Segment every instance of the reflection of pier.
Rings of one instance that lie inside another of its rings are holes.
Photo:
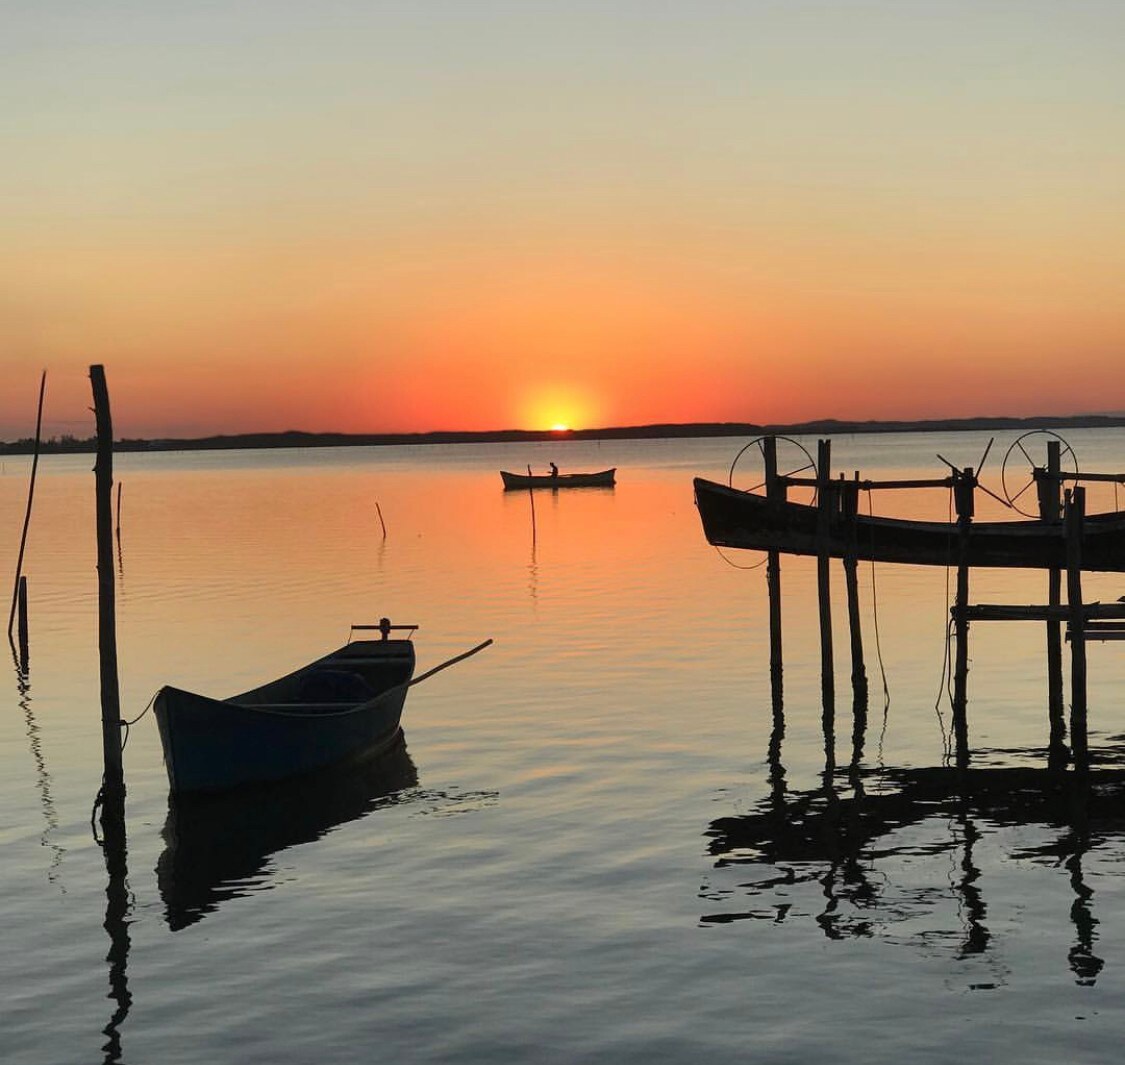
[[[748,814],[715,819],[705,832],[716,869],[758,867],[762,874],[739,882],[736,891],[705,890],[702,897],[715,904],[743,896],[758,901],[749,908],[715,910],[700,918],[707,925],[759,920],[775,923],[811,918],[828,939],[895,937],[943,904],[952,904],[957,912],[956,956],[989,955],[997,934],[989,928],[988,886],[982,874],[981,848],[1006,828],[1037,828],[1040,840],[1021,844],[1009,857],[1040,862],[1065,871],[1073,897],[1068,914],[1074,934],[1066,960],[1077,984],[1093,984],[1104,963],[1096,954],[1097,932],[1093,890],[1086,881],[1083,865],[1086,854],[1116,840],[1125,845],[1125,768],[1104,766],[1084,775],[1047,768],[929,768],[862,771],[856,763],[837,773],[828,759],[820,786],[790,792],[781,756],[785,716],[777,706],[769,749],[769,791]],[[938,881],[919,879],[927,858],[949,856]],[[928,928],[921,936],[926,943],[943,934]]]
[[[403,742],[384,755],[347,770],[336,769],[310,777],[213,796],[171,798],[164,833],[166,847],[157,864],[157,876],[168,925],[173,932],[195,923],[226,901],[269,887],[269,858],[286,848],[318,839],[337,826],[358,819],[378,807],[396,802],[396,793],[417,785],[417,772]]]

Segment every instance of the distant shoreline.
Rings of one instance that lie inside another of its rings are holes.
[[[823,419],[793,424],[713,423],[662,424],[563,431],[541,430],[450,431],[368,434],[322,433],[296,431],[219,435],[198,438],[120,439],[114,445],[119,452],[300,448],[323,447],[429,445],[476,443],[553,442],[576,440],[674,439],[760,436],[771,433],[779,435],[840,434],[910,432],[1010,430],[1125,427],[1125,415],[1074,415],[1061,417],[980,417],[918,421],[854,421]],[[95,438],[81,439],[68,436],[42,441],[41,453],[93,453]],[[27,454],[33,451],[33,439],[27,438],[0,445],[0,454]]]

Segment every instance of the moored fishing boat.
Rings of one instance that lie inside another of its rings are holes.
[[[549,488],[589,487],[612,487],[615,483],[616,467],[602,471],[565,474],[548,474],[540,475],[513,473],[508,471],[499,471],[505,489]]]
[[[760,550],[775,550],[793,554],[818,555],[818,507],[782,500],[774,500],[697,477],[694,482],[695,499],[707,541],[716,546]],[[857,514],[852,549],[857,559],[925,565],[957,565],[961,559],[960,527],[954,523],[909,520]],[[1066,543],[1062,524],[1029,520],[969,523],[963,560],[968,566],[1041,569],[1066,567]],[[1125,512],[1117,511],[1085,516],[1082,547],[1082,569],[1092,571],[1125,572]],[[848,547],[851,521],[836,511],[830,517],[827,539],[828,554],[836,558],[844,557]]]
[[[259,687],[225,699],[216,699],[167,685],[157,693],[154,703],[171,790],[175,793],[216,791],[309,773],[326,766],[360,759],[388,748],[399,739],[401,713],[415,667],[415,650],[411,639],[389,639],[391,629],[415,631],[416,626],[381,625],[382,640],[357,639],[293,672]]]

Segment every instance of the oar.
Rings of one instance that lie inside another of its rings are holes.
[[[491,645],[494,641],[490,638],[463,653],[459,654],[405,683],[396,687],[408,687],[418,684],[439,672],[476,654]],[[393,688],[389,691],[397,690]]]
[[[412,679],[387,689],[366,702],[344,708],[337,713],[319,713],[315,714],[285,713],[286,717],[313,717],[322,718],[340,716],[354,713],[361,707],[366,710],[431,677],[437,673],[474,655],[492,644],[493,640],[489,638],[467,651],[455,656]],[[242,709],[269,714],[282,713],[276,708],[284,704],[234,704]]]

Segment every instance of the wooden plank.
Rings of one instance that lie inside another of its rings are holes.
[[[1019,605],[997,604],[974,604],[964,608],[965,620],[976,621],[1026,621],[1069,620],[1074,612],[1069,605]],[[1086,619],[1125,619],[1125,603],[1083,603],[1082,610]],[[956,618],[960,608],[954,605],[949,613]]]

